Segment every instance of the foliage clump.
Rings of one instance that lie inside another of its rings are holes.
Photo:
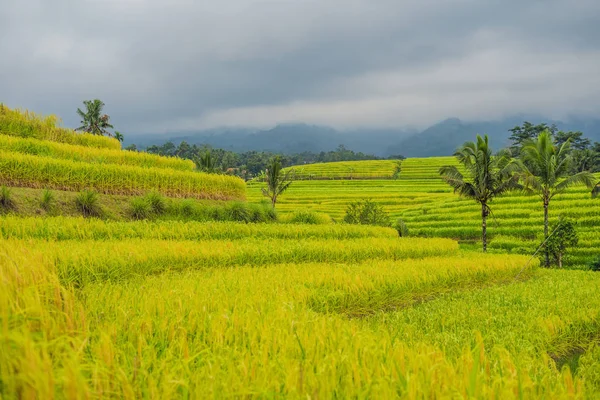
[[[354,202],[348,205],[344,219],[344,222],[352,224],[372,225],[381,226],[390,226],[391,224],[389,215],[383,208],[382,206],[368,199],[363,201]]]
[[[140,198],[132,198],[130,205],[130,213],[131,217],[138,220],[147,219],[152,215],[152,207],[150,203],[146,198],[142,197]]]
[[[53,192],[48,189],[46,189],[43,193],[41,198],[40,201],[40,206],[43,210],[47,212],[51,211],[54,205],[55,201],[55,197]]]
[[[0,189],[0,207],[3,211],[7,211],[14,208],[15,204],[14,205],[14,201],[12,198],[12,193],[10,189],[6,186],[2,186]]]
[[[166,212],[167,208],[167,203],[164,197],[160,194],[156,192],[149,192],[145,197],[145,199],[148,203],[150,207],[152,213],[157,214],[155,215],[160,215]]]
[[[560,218],[553,230],[553,234],[547,239],[546,246],[553,263],[560,268],[563,268],[564,258],[568,249],[577,245],[579,240],[578,235],[572,221],[566,218]]]
[[[75,200],[75,204],[78,209],[83,215],[85,217],[98,217],[102,215],[102,210],[99,202],[98,193],[94,191],[90,190],[83,190],[76,196]]]
[[[401,237],[405,237],[409,235],[409,230],[404,221],[400,218],[398,218],[395,223],[393,227],[397,231],[399,236]]]
[[[331,219],[326,215],[318,213],[313,211],[305,210],[301,210],[293,213],[287,220],[289,223],[302,224],[307,224],[316,225],[327,224],[331,222]]]

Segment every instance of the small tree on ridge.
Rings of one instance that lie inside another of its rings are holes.
[[[440,168],[439,172],[443,179],[461,196],[473,199],[481,205],[482,228],[482,241],[483,251],[487,252],[487,218],[491,210],[489,204],[493,199],[511,190],[520,188],[518,177],[515,173],[518,169],[518,164],[513,161],[508,150],[503,150],[494,156],[488,142],[488,136],[477,135],[477,142],[467,142],[454,153],[458,161],[465,169],[467,173],[466,178],[456,166],[444,166]]]
[[[263,195],[270,198],[273,208],[274,208],[278,198],[284,191],[288,189],[292,182],[290,177],[294,170],[288,170],[287,172],[283,172],[281,159],[280,156],[275,156],[269,162],[265,171],[265,176],[267,185],[266,188],[262,188]]]

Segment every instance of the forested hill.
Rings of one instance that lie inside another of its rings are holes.
[[[447,119],[420,131],[408,129],[357,129],[342,131],[328,127],[303,124],[282,124],[267,130],[254,130],[247,128],[221,128],[196,132],[176,133],[158,136],[138,135],[133,134],[126,136],[125,145],[135,144],[142,149],[151,145],[161,145],[170,140],[176,145],[184,141],[189,144],[206,145],[235,152],[260,151],[288,154],[296,154],[306,152],[318,153],[334,150],[341,144],[354,151],[384,157],[401,154],[408,157],[419,157],[451,155],[458,145],[473,139],[476,134],[489,134],[491,145],[495,148],[502,148],[509,144],[510,129],[525,122],[555,124],[559,130],[570,131],[580,131],[592,141],[600,141],[600,119],[586,118],[572,118],[567,122],[555,121],[539,117],[521,115],[494,121],[469,122],[454,118]]]

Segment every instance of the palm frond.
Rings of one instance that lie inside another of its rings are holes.
[[[559,194],[568,188],[568,187],[580,184],[587,186],[589,188],[594,188],[595,182],[595,178],[593,174],[587,171],[584,171],[568,177],[558,184],[556,186],[555,190],[555,194]]]

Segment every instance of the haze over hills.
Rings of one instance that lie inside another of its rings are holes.
[[[458,146],[466,141],[473,140],[476,134],[488,134],[493,148],[499,149],[509,144],[510,129],[527,121],[538,123],[556,124],[560,130],[571,131],[582,131],[584,135],[593,141],[600,141],[600,119],[576,117],[570,118],[567,122],[557,121],[539,117],[521,115],[509,117],[495,121],[463,121],[457,118],[450,118],[435,124],[422,131],[408,128],[372,129],[367,128],[343,131],[328,127],[301,123],[287,124],[280,124],[271,129],[263,130],[248,128],[219,128],[194,132],[181,132],[158,136],[139,135],[131,134],[126,139],[126,144],[134,143],[139,147],[144,147],[154,144],[160,144],[171,141],[177,144],[183,141],[193,144],[207,144],[213,147],[242,152],[251,150],[279,152],[287,154],[307,151],[316,152],[333,150],[341,144],[352,150],[382,156],[401,154],[408,157],[419,157],[451,155]]]

